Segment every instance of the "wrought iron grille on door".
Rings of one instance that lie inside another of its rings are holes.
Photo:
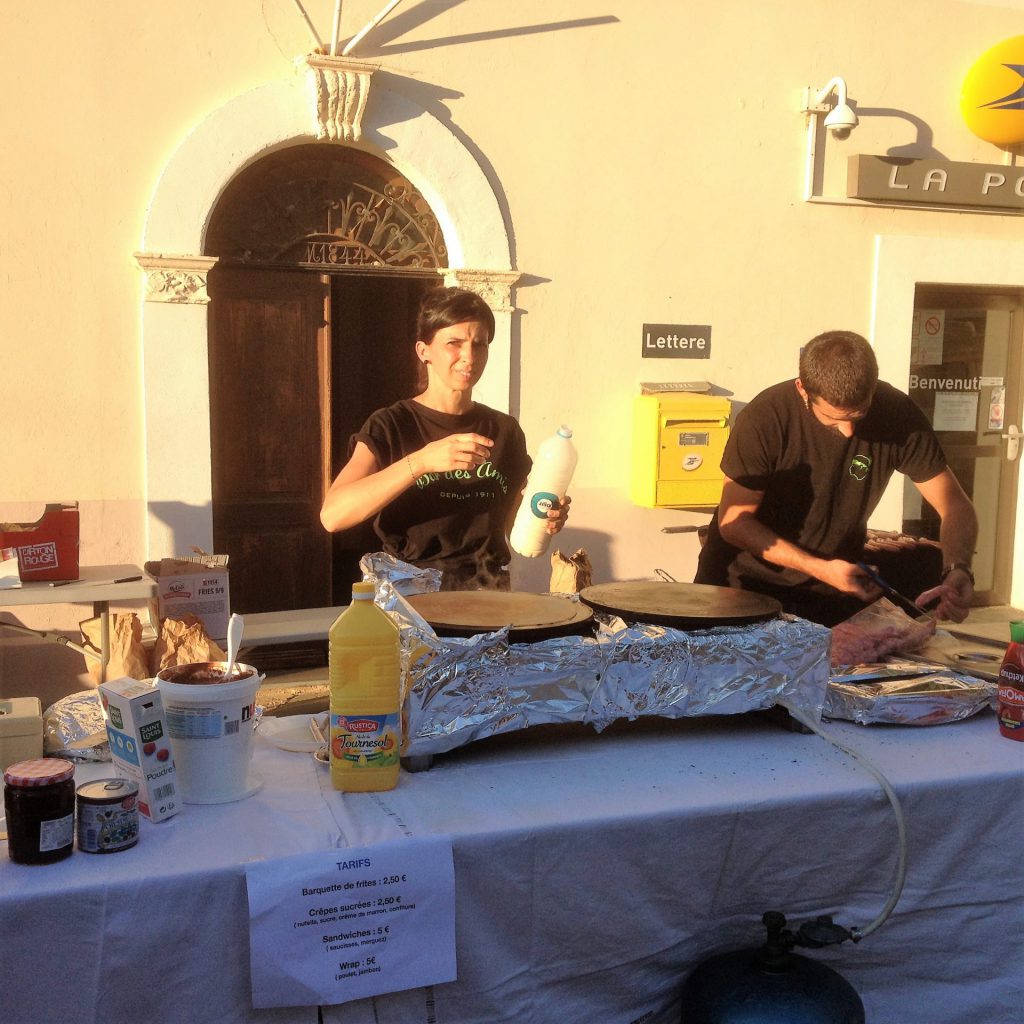
[[[421,193],[389,164],[365,152],[334,144],[302,144],[267,156],[240,173],[227,188],[214,213],[207,232],[206,254],[219,257],[222,262],[239,265],[306,267],[321,270],[367,270],[392,268],[410,272],[448,267],[448,254],[439,224]]]

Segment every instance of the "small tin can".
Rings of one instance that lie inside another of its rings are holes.
[[[139,835],[138,784],[122,778],[107,778],[84,783],[77,788],[77,835],[79,851],[91,853],[113,853],[133,847],[137,843]]]
[[[54,758],[40,758],[21,761],[11,765],[4,771],[4,799],[8,837],[8,850],[11,860],[24,864],[42,864],[54,862],[70,855],[73,849],[75,799],[74,764],[64,759]]]

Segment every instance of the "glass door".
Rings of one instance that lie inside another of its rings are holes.
[[[974,504],[981,527],[973,565],[976,578],[976,605],[1004,604],[1009,601],[1015,530],[1015,515],[1019,456],[1016,436],[1021,425],[1021,325],[1024,321],[1021,296],[966,287],[918,285],[916,290],[908,394],[926,414],[937,433],[950,466]],[[905,485],[903,532],[938,540],[940,518],[908,480]]]

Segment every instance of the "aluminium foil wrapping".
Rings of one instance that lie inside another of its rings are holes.
[[[834,671],[830,680],[823,709],[824,717],[842,719],[862,724],[931,725],[945,724],[965,719],[989,707],[995,708],[997,687],[996,682],[979,679],[938,664],[893,662],[850,667]]]
[[[105,719],[98,691],[88,690],[69,694],[48,707],[43,714],[44,756],[54,756],[80,762],[108,762],[112,760],[107,739]],[[103,737],[87,745],[75,747],[71,744],[99,736]]]
[[[616,618],[601,619],[595,636],[566,636],[530,643],[509,643],[507,628],[466,638],[440,638],[403,600],[400,587],[383,578],[388,567],[376,561],[377,602],[393,615],[400,628],[406,672],[404,757],[440,754],[483,738],[542,724],[587,723],[599,732],[617,720],[654,716],[673,718],[764,710],[784,701],[819,721],[829,679],[829,631],[820,625],[788,616],[749,626],[721,626],[693,632],[642,624],[628,626]]]

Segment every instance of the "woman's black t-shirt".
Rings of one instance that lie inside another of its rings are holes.
[[[771,387],[754,398],[738,416],[721,461],[724,474],[746,488],[764,494],[756,517],[781,537],[818,556],[856,562],[862,559],[867,523],[895,470],[917,482],[924,482],[945,470],[947,462],[927,418],[907,395],[880,381],[867,415],[858,422],[852,438],[820,423],[789,380]],[[726,543],[719,534],[716,514],[700,557],[696,582],[744,588],[780,597],[787,609],[803,615],[806,606],[787,605],[787,592],[800,601],[802,591],[818,600],[840,598],[838,591],[797,571],[776,566]]]
[[[403,400],[372,414],[349,442],[349,456],[361,440],[373,454],[382,469],[433,442],[456,433],[477,433],[495,442],[488,460],[476,469],[425,474],[377,515],[373,527],[387,553],[412,564],[462,575],[468,572],[496,573],[512,559],[505,534],[512,510],[516,507],[532,463],[527,452],[524,432],[512,417],[476,402],[468,413],[456,415],[435,411],[411,400]]]

